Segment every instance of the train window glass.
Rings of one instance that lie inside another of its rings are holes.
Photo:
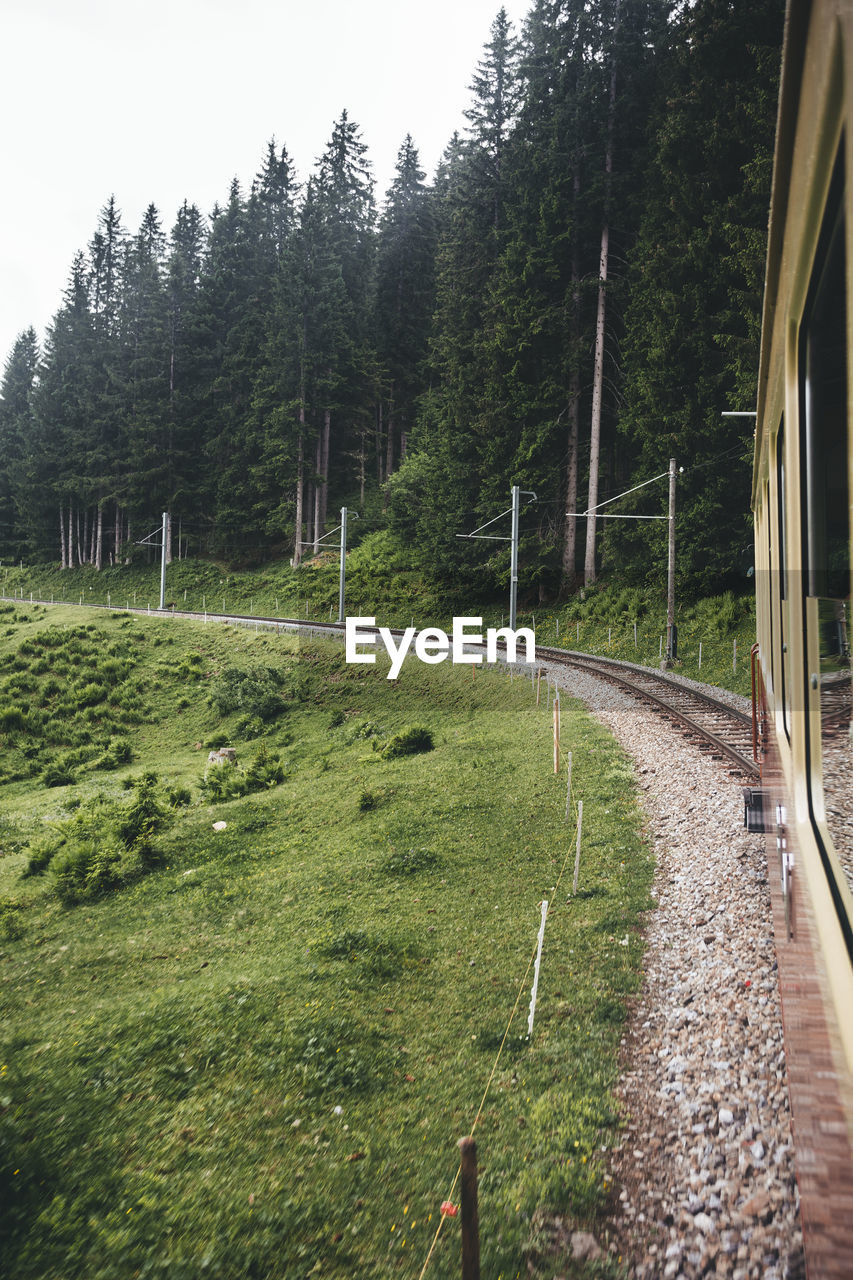
[[[790,699],[791,682],[788,676],[788,650],[789,628],[787,617],[788,586],[787,581],[787,524],[785,498],[786,494],[785,449],[785,425],[783,417],[780,423],[776,444],[776,484],[778,539],[778,571],[780,664],[779,669],[780,695],[785,732],[789,739],[791,714]]]
[[[853,698],[851,671],[849,624],[851,581],[846,276],[843,204],[843,173],[840,164],[834,177],[802,333],[802,451],[804,486],[804,591],[815,603],[806,615],[816,620],[817,634],[809,650],[819,652],[819,671],[808,675],[820,692],[821,777],[827,825],[851,890],[853,886]]]

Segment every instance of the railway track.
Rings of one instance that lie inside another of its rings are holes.
[[[752,781],[760,776],[760,767],[753,755],[753,729],[751,717],[699,690],[694,689],[657,672],[607,658],[537,645],[537,658],[539,662],[584,670],[623,689],[697,741],[701,749],[722,760]],[[130,612],[291,631],[307,631],[312,634],[344,635],[344,624],[308,619],[240,615],[170,609],[163,611],[134,607]],[[91,605],[86,607],[105,609],[109,606]],[[402,635],[402,631],[391,629],[395,636]],[[49,603],[34,599],[32,603]]]
[[[753,781],[760,776],[760,766],[753,756],[753,727],[751,717],[708,694],[651,670],[600,657],[547,648],[537,648],[537,657],[549,663],[585,670],[598,678],[616,685],[647,705],[698,742],[700,749],[725,761]]]

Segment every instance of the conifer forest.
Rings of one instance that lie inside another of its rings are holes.
[[[660,528],[654,521],[570,518],[679,464],[679,572],[696,595],[737,585],[751,562],[751,419],[721,414],[754,407],[783,14],[783,0],[535,0],[520,31],[498,12],[471,75],[469,107],[433,176],[423,172],[416,138],[402,137],[390,189],[376,191],[368,140],[347,111],[331,124],[328,143],[311,174],[296,174],[284,140],[259,141],[258,173],[249,188],[223,174],[223,201],[208,212],[187,201],[174,213],[149,206],[138,229],[123,225],[120,191],[105,200],[89,243],[76,254],[45,341],[25,327],[5,360],[0,400],[0,559],[102,567],[146,554],[136,543],[171,512],[171,553],[245,564],[310,557],[344,505],[362,514],[355,535],[383,526],[429,575],[458,587],[495,588],[507,578],[508,545],[458,539],[508,508],[511,484],[537,495],[523,510],[524,589],[547,600],[603,575],[640,585],[659,556]],[[639,489],[606,511],[648,515],[666,513],[666,480]]]

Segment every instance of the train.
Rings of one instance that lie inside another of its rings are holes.
[[[851,680],[851,530],[853,523],[853,418],[848,372],[853,348],[853,188],[846,175],[853,172],[853,0],[789,0],[786,16],[771,200],[757,400],[753,491],[757,644],[754,652],[753,711],[762,779],[747,795],[747,825],[766,834],[806,1267],[808,1277],[853,1277],[853,684]]]

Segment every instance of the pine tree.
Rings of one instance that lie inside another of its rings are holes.
[[[735,584],[743,549],[749,545],[750,428],[720,416],[723,409],[754,403],[766,230],[783,7],[781,0],[734,8],[724,0],[702,0],[682,13],[672,32],[673,48],[654,121],[654,151],[648,173],[640,238],[631,256],[624,350],[625,401],[619,424],[640,479],[664,471],[672,455],[686,468],[678,488],[678,573],[695,590],[710,592]],[[606,557],[627,576],[644,578],[649,563],[661,562],[661,550],[649,529],[615,525],[608,529]],[[648,490],[634,510],[655,511],[653,494]]]
[[[40,556],[59,550],[64,568],[87,561],[86,515],[91,488],[88,472],[92,429],[100,383],[95,320],[90,303],[90,272],[85,254],[76,254],[61,306],[48,330],[45,349],[33,398],[35,427],[27,457],[26,483],[27,497],[25,526],[28,545]],[[65,531],[65,546],[57,535],[58,522]]]
[[[395,177],[388,192],[379,225],[377,259],[374,331],[384,393],[381,409],[386,433],[385,457],[377,449],[380,483],[393,472],[396,460],[405,457],[407,441],[415,421],[417,401],[425,386],[425,360],[434,304],[435,221],[432,202],[412,139],[407,135],[398,154]],[[394,446],[399,438],[399,454]]]
[[[34,431],[33,398],[39,358],[39,347],[35,331],[31,326],[18,336],[5,366],[0,393],[0,559],[8,560],[32,549],[24,534],[29,523],[28,514],[29,490],[27,476]]]

